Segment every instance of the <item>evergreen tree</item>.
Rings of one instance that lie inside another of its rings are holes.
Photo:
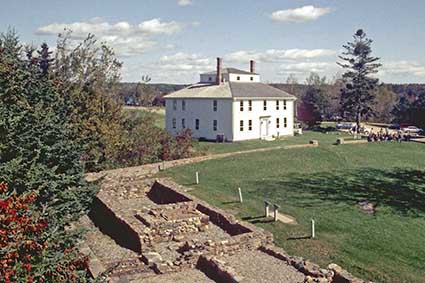
[[[310,73],[310,76],[306,80],[307,89],[305,93],[302,98],[302,101],[300,113],[300,119],[310,127],[316,125],[321,122],[327,113],[330,105],[329,99],[325,92],[324,87],[326,81],[326,77],[321,78],[318,74],[314,73]]]
[[[40,58],[32,57],[33,50],[29,49],[25,60],[23,47],[19,43],[18,37],[12,30],[0,36],[0,180],[9,184],[10,188],[1,198],[13,195],[20,195],[30,192],[34,192],[36,196],[33,209],[43,217],[47,219],[48,224],[44,236],[49,245],[49,249],[44,253],[40,276],[45,272],[56,273],[55,269],[62,261],[71,260],[73,253],[64,253],[65,250],[74,250],[79,231],[68,229],[69,225],[87,211],[95,192],[93,188],[86,184],[83,177],[83,169],[80,162],[81,148],[73,142],[69,128],[69,122],[66,116],[64,102],[57,93],[56,88],[49,76],[49,64],[50,60],[47,45],[43,45]],[[85,280],[85,275],[81,274],[81,282]]]
[[[378,84],[378,79],[369,76],[378,72],[378,68],[382,65],[377,62],[380,58],[371,56],[372,50],[371,48],[372,40],[366,37],[366,33],[361,29],[356,31],[353,37],[353,41],[342,46],[345,50],[339,58],[345,62],[337,64],[347,70],[342,76],[344,83],[344,88],[341,89],[341,101],[342,111],[349,116],[355,117],[358,129],[360,128],[360,124],[362,117],[366,117],[370,114],[372,105],[374,101],[375,97],[374,93]]]

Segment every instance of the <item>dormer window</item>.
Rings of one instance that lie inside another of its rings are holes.
[[[240,81],[240,76],[237,76],[237,80]]]

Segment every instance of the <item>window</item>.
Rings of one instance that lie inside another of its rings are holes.
[[[182,127],[184,130],[186,128],[185,121],[184,117],[181,121]]]
[[[240,111],[242,112],[244,109],[244,104],[242,99],[240,102]]]
[[[209,77],[209,81],[212,81],[212,77]]]
[[[265,99],[263,102],[263,110],[266,111],[267,109],[267,102]]]
[[[253,81],[253,77],[251,75],[250,80]]]
[[[252,131],[252,120],[248,120],[248,130],[251,131]]]
[[[240,131],[243,131],[244,127],[244,125],[243,120],[240,120]]]
[[[175,129],[176,129],[176,118],[173,118],[172,121],[172,128]]]
[[[198,130],[199,130],[199,119],[195,119],[195,129]]]
[[[217,100],[214,100],[213,103],[213,111],[216,112],[217,112]]]
[[[186,101],[184,100],[182,100],[182,111],[185,111],[186,109]]]
[[[283,109],[286,110],[287,109],[286,100],[283,100]]]
[[[278,118],[276,118],[276,128],[280,128],[280,119]]]
[[[216,131],[217,131],[218,125],[217,120],[213,120],[213,130]]]
[[[279,100],[276,100],[276,110],[279,110]]]
[[[287,119],[285,116],[283,119],[283,127],[286,128],[287,126]]]
[[[173,110],[176,110],[177,108],[177,100],[173,100]]]
[[[240,76],[237,76],[237,80],[240,81]]]
[[[248,111],[252,111],[252,100],[249,100],[248,103]]]

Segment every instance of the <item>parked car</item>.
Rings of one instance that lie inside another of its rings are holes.
[[[393,124],[389,126],[388,129],[393,130],[400,130],[401,128],[399,124]]]
[[[356,123],[348,122],[341,122],[336,125],[336,129],[345,130],[349,130],[353,129],[356,125]]]
[[[422,135],[423,133],[423,129],[421,129],[415,126],[410,126],[406,127],[402,129],[403,133],[413,135]]]

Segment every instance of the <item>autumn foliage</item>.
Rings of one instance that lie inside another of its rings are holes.
[[[80,282],[78,271],[87,269],[87,257],[82,257],[68,261],[64,260],[56,265],[56,269],[51,267],[45,271],[40,264],[44,261],[43,256],[49,249],[54,248],[50,244],[45,234],[48,222],[45,218],[35,214],[32,207],[37,195],[33,192],[18,196],[14,195],[0,199],[0,282]],[[6,183],[0,183],[0,193],[5,194],[9,191]],[[67,249],[65,253],[71,254],[72,249]]]

